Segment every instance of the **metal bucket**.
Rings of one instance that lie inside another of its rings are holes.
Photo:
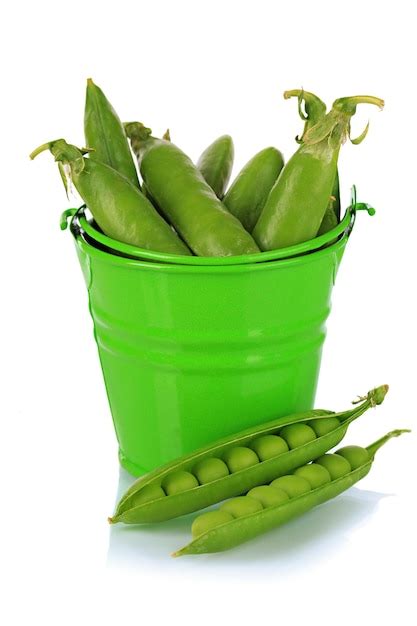
[[[263,262],[217,265],[176,264],[136,259],[114,254],[88,238],[74,222],[71,229],[88,291],[90,311],[107,393],[119,446],[119,456],[122,466],[135,476],[217,439],[251,426],[284,415],[313,408],[332,289],[338,268],[355,219],[355,205],[348,209],[345,230],[326,247],[291,257]]]

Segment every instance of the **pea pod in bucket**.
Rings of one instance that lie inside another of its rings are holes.
[[[131,122],[124,125],[133,150],[138,160],[140,171],[145,185],[166,218],[196,255],[208,257],[217,256],[221,257],[255,253],[260,251],[251,235],[244,228],[237,218],[229,212],[206,181],[202,174],[187,155],[171,142],[151,136],[151,130],[138,122]]]
[[[284,167],[277,181],[271,190],[253,232],[254,239],[262,250],[271,250],[283,248],[307,241],[316,236],[325,214],[335,181],[339,153],[341,146],[350,134],[351,117],[355,114],[358,104],[366,103],[375,105],[382,109],[384,104],[383,100],[370,96],[354,96],[336,100],[330,112],[324,116],[303,135],[300,147]],[[357,139],[351,139],[352,143],[358,144],[365,138],[368,127]]]
[[[43,151],[49,150],[57,162],[65,184],[69,177],[105,235],[124,243],[155,251],[183,255],[191,255],[190,251],[159,214],[141,191],[116,170],[99,161],[85,158],[84,154],[90,150],[78,149],[61,138],[42,145],[31,153],[30,158],[34,158]]]
[[[367,447],[349,446],[340,450],[335,454],[325,455],[314,462],[298,468],[294,473],[273,481],[271,485],[264,485],[251,490],[246,496],[227,501],[217,510],[205,513],[195,519],[192,526],[193,540],[187,545],[173,554],[174,557],[187,555],[217,552],[228,550],[279,526],[290,520],[335,497],[352,486],[369,473],[376,453],[389,439],[410,431],[405,429],[391,431],[383,437]],[[291,493],[291,483],[301,482],[301,487]]]
[[[342,440],[350,423],[370,408],[382,403],[388,390],[387,384],[370,391],[353,409],[338,413],[321,410],[314,410],[277,419],[223,439],[213,444],[158,468],[135,482],[122,497],[113,517],[108,519],[112,523],[121,522],[131,524],[158,522],[196,511],[231,497],[240,495],[255,487],[285,474],[325,453]]]

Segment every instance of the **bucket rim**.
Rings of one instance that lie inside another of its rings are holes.
[[[124,256],[157,262],[185,265],[202,266],[223,266],[259,263],[301,255],[317,250],[327,245],[344,234],[347,229],[352,230],[356,211],[360,209],[365,209],[371,214],[375,211],[365,203],[356,203],[356,186],[353,185],[351,191],[351,204],[346,210],[342,220],[331,230],[319,236],[304,242],[284,248],[247,255],[219,257],[206,257],[177,255],[169,253],[158,252],[141,248],[133,245],[118,241],[98,231],[88,220],[85,214],[86,206],[85,204],[77,209],[69,209],[61,215],[61,228],[66,229],[67,221],[71,216],[70,228],[72,232],[83,232],[91,239],[108,249]]]
[[[248,255],[221,257],[209,257],[187,256],[152,251],[114,240],[97,230],[88,220],[85,214],[86,204],[76,209],[68,209],[61,215],[61,229],[66,230],[70,218],[70,231],[76,239],[80,235],[90,248],[97,248],[94,244],[105,248],[106,254],[121,258],[167,265],[199,267],[235,267],[241,265],[253,266],[258,264],[269,263],[309,255],[328,247],[338,240],[350,235],[354,225],[357,210],[366,210],[371,216],[375,213],[374,209],[365,203],[356,203],[356,186],[353,184],[351,192],[351,204],[346,210],[342,220],[331,230],[324,234],[302,243],[285,248]]]
[[[138,269],[161,272],[188,274],[231,274],[243,272],[266,271],[278,268],[284,268],[316,262],[324,257],[336,254],[345,247],[351,231],[346,230],[342,236],[329,245],[314,251],[286,258],[282,258],[264,262],[222,265],[196,265],[173,263],[162,263],[138,258],[134,258],[116,254],[112,251],[108,251],[90,243],[85,237],[85,233],[79,232],[73,232],[76,246],[87,256],[108,264],[130,269]]]
[[[93,240],[109,249],[124,256],[137,258],[139,260],[144,260],[181,265],[206,266],[224,266],[259,263],[297,256],[318,250],[342,235],[346,229],[350,227],[354,217],[350,206],[346,211],[343,218],[336,227],[324,234],[305,242],[284,248],[252,254],[239,255],[222,257],[206,257],[179,255],[149,250],[115,240],[100,232],[88,220],[85,213],[86,205],[81,205],[73,215],[70,226],[72,231],[79,230]]]

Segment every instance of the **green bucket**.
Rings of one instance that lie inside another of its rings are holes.
[[[138,476],[176,457],[194,450],[214,440],[259,423],[284,415],[313,408],[332,289],[340,262],[359,207],[354,205],[347,210],[346,228],[330,245],[312,252],[265,262],[218,265],[175,264],[130,258],[115,254],[90,239],[77,227],[71,227],[88,291],[90,311],[107,393],[119,446],[119,456],[122,466],[133,475]]]

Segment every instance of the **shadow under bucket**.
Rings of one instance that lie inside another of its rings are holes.
[[[355,204],[344,217],[349,225],[338,239],[323,249],[295,257],[250,264],[210,266],[150,262],[116,255],[90,244],[79,229],[72,228],[79,260],[85,277],[101,365],[119,447],[120,462],[134,477],[219,438],[280,416],[309,409],[313,406],[333,284],[355,217]]]

